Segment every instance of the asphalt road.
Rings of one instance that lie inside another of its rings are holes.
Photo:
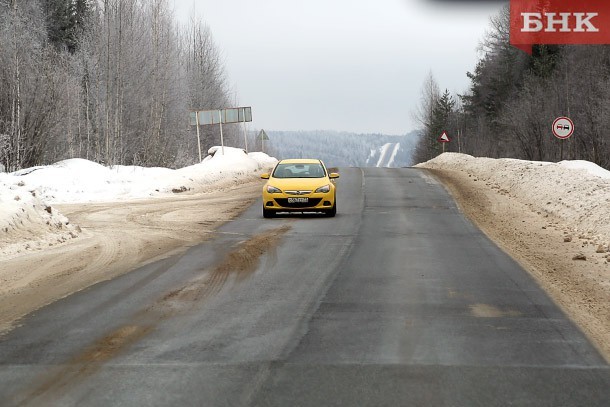
[[[65,298],[25,318],[19,328],[0,340],[0,405],[133,406],[327,406],[610,406],[610,369],[601,356],[525,271],[464,218],[442,186],[420,169],[342,169],[338,192],[338,215],[334,218],[294,216],[263,220],[259,201],[239,218],[220,229],[213,240],[189,250],[185,256],[164,260]]]

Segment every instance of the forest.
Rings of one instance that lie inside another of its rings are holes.
[[[235,105],[220,52],[205,21],[193,16],[188,24],[177,24],[168,0],[0,0],[0,171],[11,171],[79,156],[103,164],[179,167],[194,163],[198,160],[197,138],[188,116],[189,109],[214,109]],[[535,46],[531,56],[509,45],[509,11],[507,7],[490,19],[489,31],[481,41],[480,56],[473,71],[467,73],[471,87],[456,95],[443,91],[431,73],[423,85],[420,105],[415,115],[421,126],[421,138],[413,154],[415,163],[430,159],[443,151],[437,137],[446,130],[453,141],[444,148],[477,156],[521,158],[531,160],[558,161],[564,159],[584,159],[610,169],[610,144],[606,132],[610,125],[610,46]],[[303,153],[295,143],[323,143],[334,146],[341,141],[347,147],[318,152],[341,165],[359,165],[383,140],[383,136],[355,138],[338,134],[291,134],[280,132],[271,136],[269,148],[278,155]],[[551,123],[558,116],[569,116],[575,123],[575,133],[569,140],[558,140],[551,133]],[[202,151],[220,143],[219,129],[215,126],[201,127]],[[244,146],[239,125],[228,125],[224,130],[225,144],[240,147]],[[401,154],[411,153],[411,147],[403,147]],[[362,140],[374,140],[368,146]]]
[[[215,109],[228,106],[232,98],[219,50],[214,43],[210,30],[202,20],[194,17],[184,27],[176,23],[168,0],[0,0],[0,170],[11,171],[36,165],[47,164],[66,158],[80,157],[109,165],[115,164],[177,167],[196,162],[198,153],[195,129],[189,126],[189,109]],[[218,143],[218,128],[202,128],[203,150]],[[228,125],[224,137],[229,144],[239,135],[239,129]]]
[[[555,162],[562,160],[587,160],[610,170],[610,144],[607,133],[610,128],[610,46],[600,45],[591,46],[579,45],[566,46],[548,45],[536,45],[531,56],[509,45],[509,8],[507,6],[490,19],[490,26],[480,45],[480,57],[473,72],[467,72],[471,85],[463,94],[453,95],[441,88],[431,73],[423,85],[420,104],[415,116],[421,125],[423,137],[417,146],[414,159],[417,163],[428,160],[441,153],[442,147],[436,139],[446,130],[452,140],[445,150],[495,158],[504,157]],[[569,116],[574,122],[574,134],[567,140],[557,139],[552,132],[552,123],[556,117]]]

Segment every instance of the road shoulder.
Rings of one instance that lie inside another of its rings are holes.
[[[109,203],[100,203],[69,205],[57,205],[60,210],[82,229],[80,236],[58,245],[16,256],[0,259],[0,334],[8,332],[17,324],[20,318],[44,306],[97,283],[115,278],[150,263],[184,252],[189,248],[210,238],[216,229],[226,222],[236,217],[252,204],[260,195],[260,179],[214,192],[175,196],[167,198]]]
[[[434,175],[449,191],[465,214],[489,237],[517,261],[537,280],[540,285],[573,321],[577,323],[605,358],[610,362],[610,263],[595,256],[595,247],[587,241],[586,236],[568,237],[568,227],[562,224],[561,220],[544,213],[536,212],[527,206],[465,172],[451,170],[425,169]],[[585,254],[586,260],[573,260],[574,256],[579,253]]]

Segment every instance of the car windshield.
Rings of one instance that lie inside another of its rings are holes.
[[[278,164],[275,169],[273,173],[273,177],[278,178],[322,178],[326,176],[326,173],[323,166],[318,163],[311,163],[309,164]]]

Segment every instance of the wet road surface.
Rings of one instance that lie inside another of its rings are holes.
[[[355,406],[610,406],[610,369],[598,352],[526,273],[462,216],[442,186],[420,169],[343,169],[339,180],[337,217],[289,216],[263,220],[259,201],[239,218],[220,229],[213,240],[189,250],[184,256],[160,261],[116,279],[96,285],[39,310],[23,320],[20,327],[0,339],[0,405],[5,406],[237,406],[338,405]]]

